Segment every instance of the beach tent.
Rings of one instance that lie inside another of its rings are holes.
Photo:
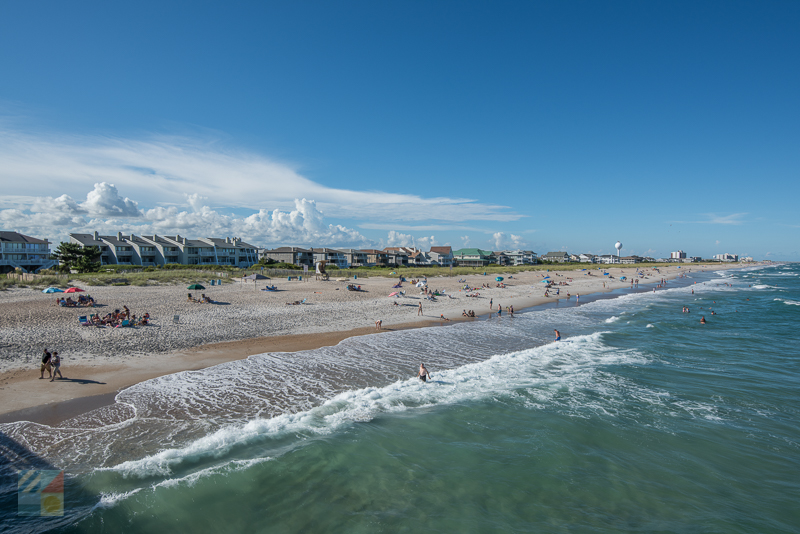
[[[85,291],[81,289],[76,287],[71,287],[64,291],[66,293],[71,293],[81,292]]]
[[[187,289],[194,290],[201,290],[206,288],[200,284],[194,283],[196,284],[191,284],[191,285],[187,287]]]
[[[48,287],[41,292],[46,293],[51,293],[64,292],[61,289],[53,287]]]
[[[503,281],[504,279],[505,278],[499,276],[494,279],[497,281]]]
[[[269,279],[268,277],[261,274],[253,274],[242,278],[248,280],[262,280]]]

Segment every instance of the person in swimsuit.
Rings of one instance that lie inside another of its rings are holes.
[[[424,365],[424,363],[420,363],[420,368],[418,372],[417,377],[424,382],[426,382],[428,378],[432,378],[428,371]]]
[[[52,357],[50,352],[46,349],[44,349],[43,354],[41,366],[40,371],[41,369],[41,374],[40,379],[44,378],[44,373],[46,370],[49,374],[49,378],[52,378],[53,374],[52,375],[51,359]]]
[[[702,316],[700,322],[702,324],[706,324],[706,321],[704,316]]]
[[[556,329],[554,329],[555,334],[556,336],[555,341],[559,341],[561,340],[561,336],[560,332]]]

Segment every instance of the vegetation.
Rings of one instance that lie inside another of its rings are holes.
[[[83,247],[74,243],[61,242],[52,256],[54,259],[59,261],[59,269],[66,273],[75,270],[81,273],[96,272],[101,266],[100,260],[101,252],[98,246]]]

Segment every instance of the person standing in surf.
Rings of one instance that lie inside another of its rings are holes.
[[[428,378],[432,378],[428,371],[424,365],[424,363],[420,363],[420,368],[418,372],[417,377],[424,382],[426,382]]]
[[[554,329],[555,335],[556,337],[554,341],[559,341],[561,340],[561,336],[560,332],[556,329]]]

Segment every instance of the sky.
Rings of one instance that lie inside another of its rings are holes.
[[[195,2],[0,2],[0,228],[60,242],[71,232],[127,233],[240,238],[261,248],[288,245],[360,248],[431,245],[607,254],[620,239],[623,254],[664,257],[680,249],[695,257],[728,252],[760,259],[800,261],[800,1],[677,1],[557,1]]]

